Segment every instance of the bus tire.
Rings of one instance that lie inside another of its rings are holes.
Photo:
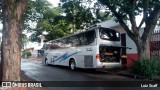
[[[45,58],[45,65],[49,65],[48,64],[47,60],[49,59]]]
[[[76,69],[76,64],[74,59],[71,59],[69,63],[69,69],[73,71],[74,70]]]

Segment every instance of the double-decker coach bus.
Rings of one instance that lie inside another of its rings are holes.
[[[45,44],[44,45],[45,52],[44,53],[44,59],[42,60],[44,64],[48,64],[57,65],[68,66],[71,70],[75,70],[73,69],[77,68],[95,69],[100,68],[112,68],[121,67],[123,58],[127,58],[126,57],[125,55],[122,55],[122,50],[123,46],[121,46],[120,35],[121,34],[117,31],[112,29],[100,27],[96,27],[83,32],[68,36],[58,39],[50,41]]]

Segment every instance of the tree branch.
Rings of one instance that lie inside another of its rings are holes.
[[[146,19],[146,27],[144,28],[144,32],[141,38],[144,42],[145,41],[149,38],[150,38],[151,35],[154,30],[154,29],[157,24],[157,22],[160,16],[160,4],[157,4],[152,12],[151,12],[149,17],[147,18]]]
[[[149,0],[143,0],[144,4],[143,9],[143,17],[138,27],[138,31],[140,29],[147,17],[147,9]]]
[[[21,18],[21,14],[24,14],[25,9],[28,2],[28,0],[17,0],[16,2],[17,8],[16,6],[17,10],[18,11],[20,11],[16,13],[19,13],[17,17],[18,17],[19,20]]]
[[[103,1],[106,6],[107,4],[107,6],[112,12],[118,20],[120,24],[124,29],[127,33],[129,35],[127,36],[131,36],[129,37],[134,40],[134,35],[130,30],[127,25],[126,25],[121,17],[114,8],[115,7],[111,6],[108,0],[104,1]],[[98,0],[100,1],[102,0]]]
[[[129,15],[130,21],[132,25],[132,30],[134,34],[138,35],[139,33],[137,29],[137,27],[135,19],[135,12],[136,0],[130,0],[131,2],[130,1],[131,5],[130,12],[128,13]]]

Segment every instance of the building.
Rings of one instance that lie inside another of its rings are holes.
[[[32,53],[32,57],[38,57],[38,49],[39,51],[42,47],[43,49],[43,46],[44,42],[43,42],[45,39],[46,38],[42,35],[37,36],[40,38],[40,42],[33,42],[29,41],[25,44],[24,49],[25,50],[30,51]],[[28,39],[29,37],[31,35],[28,35]]]

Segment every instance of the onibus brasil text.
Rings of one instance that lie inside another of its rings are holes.
[[[42,87],[42,83],[36,82],[2,82],[2,87]]]

